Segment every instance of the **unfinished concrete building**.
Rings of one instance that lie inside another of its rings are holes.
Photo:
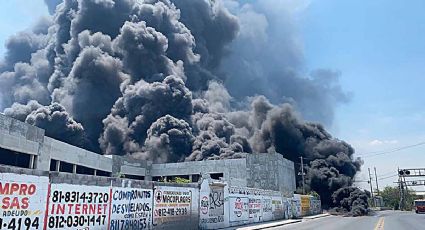
[[[186,178],[193,182],[198,181],[201,176],[209,176],[215,179],[223,179],[232,186],[239,186],[278,191],[291,197],[296,188],[295,182],[294,163],[284,158],[279,153],[266,153],[248,154],[246,158],[188,162],[156,164],[151,162],[132,158],[113,155],[102,155],[79,148],[46,136],[44,130],[9,117],[0,113],[0,164],[46,171],[53,171],[112,177],[122,176],[126,178],[150,181],[162,180],[166,181],[176,177]]]

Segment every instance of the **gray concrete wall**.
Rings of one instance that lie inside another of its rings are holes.
[[[204,174],[223,173],[223,179],[227,181],[232,186],[249,187],[274,190],[284,192],[290,195],[295,189],[295,175],[293,162],[286,160],[279,153],[269,154],[248,154],[247,158],[189,162],[158,164],[128,157],[118,156],[107,156],[88,151],[84,149],[73,146],[49,137],[44,136],[44,130],[5,116],[0,113],[0,148],[10,149],[14,151],[28,154],[37,155],[35,166],[36,169],[49,172],[51,159],[57,160],[84,167],[110,172],[115,176],[120,174],[140,176],[144,176],[146,180],[150,180],[154,176],[202,175]]]
[[[97,176],[76,174],[59,172],[50,172],[50,182],[54,184],[67,184],[82,185],[99,186],[103,186],[108,187],[106,186],[120,187],[139,188],[152,189],[154,184],[149,181],[135,180],[123,178],[109,177],[101,177]]]
[[[36,169],[49,172],[51,159],[57,160],[68,163],[103,171],[142,176],[146,176],[146,168],[148,164],[146,161],[117,156],[105,156],[74,146],[68,144],[49,137],[45,136],[45,131],[39,128],[1,114],[0,115],[0,148],[8,149],[13,151],[37,156],[35,164]]]
[[[223,173],[223,179],[228,182],[230,186],[248,187],[272,190],[284,192],[286,196],[291,196],[296,189],[295,182],[294,162],[284,159],[282,155],[277,153],[263,153],[261,154],[248,154],[246,158],[238,159],[216,160],[189,162],[158,164],[152,164],[151,173],[152,176],[172,176],[183,175]]]
[[[284,192],[288,196],[292,195],[292,193],[296,190],[295,181],[294,165],[292,161],[284,159],[282,155],[277,153],[262,153],[260,154],[251,154],[247,155],[247,170],[248,174],[247,177],[247,187],[257,188],[262,189],[279,191]]]
[[[63,161],[69,163],[100,170],[111,172],[112,170],[112,159],[99,154],[94,153],[81,148],[76,147],[49,137],[44,137],[43,149],[40,155],[48,155],[52,159]]]
[[[183,162],[179,163],[153,164],[150,170],[151,176],[167,176],[188,175],[192,175],[197,174],[199,175],[217,173],[223,173],[224,180],[229,181],[232,185],[239,186],[246,186],[247,184],[246,178],[247,174],[246,167],[246,159],[242,158],[240,159],[212,160],[206,161]]]
[[[21,168],[4,165],[0,165],[0,173],[7,173],[22,174],[38,176],[49,176],[49,172],[45,171],[31,169]]]
[[[44,130],[30,125],[20,121],[6,116],[0,113],[0,147],[14,151],[19,152],[35,155],[37,155],[40,144],[43,142]]]

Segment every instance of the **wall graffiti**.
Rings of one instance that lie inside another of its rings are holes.
[[[1,212],[0,223],[0,229],[10,229],[14,230],[21,229],[43,229],[47,195],[48,185],[49,182],[47,177],[43,177],[5,173],[4,173],[0,182],[0,196],[1,204],[0,208]]]
[[[271,197],[263,197],[262,202],[261,200],[262,212],[262,220],[265,221],[269,221],[273,219],[272,204],[272,202]]]
[[[201,218],[201,223],[205,224],[216,223],[220,223],[224,222],[224,187],[218,186],[211,186],[208,198],[208,203],[206,197],[207,196],[203,196],[201,200],[201,206],[204,205],[203,210],[200,211],[205,215],[207,215],[207,217]],[[209,209],[205,209],[205,205],[207,205]]]
[[[311,197],[310,200],[310,214],[314,215],[315,214],[320,214],[321,212],[321,201],[314,197]]]
[[[302,212],[301,211],[301,200],[300,195],[295,194],[293,198],[291,200],[291,205],[292,217],[293,217],[297,218],[301,216]]]
[[[209,196],[209,215],[212,216],[220,216],[224,215],[224,191],[223,187],[212,187]]]
[[[111,197],[112,201],[111,206],[111,213],[110,228],[111,230],[134,229],[152,229],[152,189],[119,188],[113,188]]]
[[[81,229],[87,228],[92,229],[104,229],[108,228],[109,219],[110,195],[110,187],[89,186],[65,184],[51,184],[49,200],[48,201],[48,206],[47,229],[64,229],[66,228]]]

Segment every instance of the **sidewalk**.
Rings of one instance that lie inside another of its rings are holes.
[[[300,222],[303,220],[301,219],[289,219],[285,220],[275,221],[263,223],[249,224],[251,225],[236,226],[223,229],[225,230],[257,230],[269,228],[279,226],[295,223]]]
[[[296,223],[302,222],[304,220],[306,221],[324,217],[329,216],[331,215],[327,213],[324,214],[321,214],[310,216],[303,217],[302,219],[290,219],[260,223],[256,223],[248,225],[230,227],[222,230],[257,230],[270,228],[280,226]]]
[[[316,215],[303,217],[303,219],[310,220],[323,217],[330,216],[330,214],[328,213],[323,213],[325,214],[320,214]]]

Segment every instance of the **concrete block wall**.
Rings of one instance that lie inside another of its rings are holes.
[[[52,159],[63,161],[69,163],[91,168],[99,170],[111,172],[112,168],[112,159],[86,150],[81,148],[76,147],[49,137],[44,137],[43,150],[39,155],[48,155]]]
[[[35,169],[46,171],[50,170],[50,164],[52,159],[78,166],[82,166],[96,170],[100,170],[109,173],[113,176],[122,174],[136,176],[139,178],[143,177],[147,180],[160,176],[201,175],[207,173],[222,173],[224,178],[230,185],[235,186],[259,188],[280,191],[290,195],[295,191],[295,176],[293,163],[283,158],[280,154],[276,153],[248,154],[246,158],[218,160],[157,164],[125,156],[107,156],[88,151],[51,138],[44,135],[44,130],[5,116],[0,114],[0,147],[18,152],[35,155]]]
[[[198,183],[183,184],[152,182],[119,178],[113,178],[57,172],[49,172],[4,166],[0,166],[0,194],[3,198],[18,199],[24,206],[7,207],[7,210],[0,206],[0,213],[12,212],[2,219],[8,223],[20,221],[37,225],[36,229],[65,229],[90,227],[90,229],[194,229],[214,229],[279,219],[320,213],[320,201],[310,196],[295,195],[294,197],[285,197],[282,192],[276,191],[234,186],[229,186],[228,182],[223,180],[213,180],[207,176]]]
[[[247,187],[258,188],[269,190],[281,191],[286,193],[288,193],[284,195],[290,196],[296,189],[295,178],[294,165],[291,161],[284,159],[282,155],[277,153],[261,153],[259,154],[251,154],[247,155],[246,161],[247,175]]]
[[[119,172],[126,174],[141,176],[147,176],[146,168],[150,167],[150,163],[142,160],[130,159],[120,156],[107,156],[95,153],[54,139],[46,136],[44,130],[4,115],[0,113],[0,148],[11,150],[17,152],[36,156],[36,160],[34,165],[36,169],[49,172],[51,160],[57,160],[64,162],[97,170],[113,173],[115,174]]]
[[[27,124],[18,120],[8,117],[0,113],[0,147],[3,148],[9,149],[13,151],[20,152],[28,154],[37,155],[40,145],[43,141],[44,134],[44,130]]]
[[[247,186],[246,175],[247,175],[246,168],[246,159],[242,158],[243,159],[236,159],[214,160],[204,161],[184,162],[176,163],[156,164],[152,164],[150,171],[151,176],[155,177],[162,176],[192,175],[199,175],[215,173],[223,173],[223,178],[231,183],[235,185],[242,186]]]

